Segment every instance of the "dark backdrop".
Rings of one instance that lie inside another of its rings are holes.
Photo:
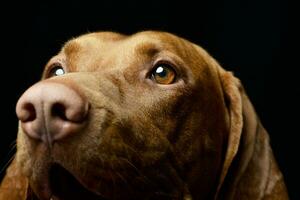
[[[48,3],[40,1],[33,3],[26,1],[22,3],[14,2],[1,6],[1,51],[0,55],[1,79],[1,128],[0,151],[1,177],[6,163],[15,151],[11,151],[17,132],[17,122],[15,114],[15,105],[18,98],[27,87],[39,80],[44,65],[51,56],[55,54],[66,40],[84,33],[100,30],[107,30],[120,32],[128,34],[138,31],[151,29],[168,31],[177,34],[203,46],[218,60],[225,69],[231,70],[240,78],[264,125],[270,134],[272,147],[285,177],[290,194],[291,199],[300,199],[295,183],[296,179],[297,142],[299,115],[299,87],[296,70],[298,64],[290,48],[294,44],[289,31],[288,7],[287,3],[279,0],[214,0],[200,1],[193,3],[188,1],[176,2],[145,1],[135,2],[101,1],[88,2],[75,0],[67,3],[52,1]]]

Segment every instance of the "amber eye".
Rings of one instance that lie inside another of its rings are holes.
[[[49,75],[47,76],[51,77],[56,76],[60,76],[65,74],[65,71],[62,66],[58,65],[56,65],[53,67],[52,68],[49,72]]]
[[[166,64],[158,64],[154,69],[151,75],[152,80],[153,80],[159,84],[170,84],[174,83],[174,82],[176,78],[176,73],[174,69],[170,66]]]

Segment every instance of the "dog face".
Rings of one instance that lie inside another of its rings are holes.
[[[18,149],[17,160],[23,171],[30,180],[30,184],[37,196],[42,199],[48,199],[52,196],[59,198],[68,198],[88,193],[94,198],[128,198],[146,196],[153,198],[178,198],[186,192],[186,187],[201,179],[207,188],[212,187],[216,183],[223,156],[222,150],[228,134],[228,118],[219,78],[217,65],[205,51],[189,42],[167,33],[144,32],[129,37],[113,33],[90,33],[70,41],[64,46],[59,54],[51,59],[45,68],[42,80],[27,91],[20,99],[17,106],[17,114],[21,120],[18,138]],[[68,124],[55,124],[55,121],[72,121],[74,128],[63,130]],[[77,121],[68,119],[67,112],[75,112],[74,116],[81,119]],[[78,112],[71,109],[69,103],[76,107],[84,107]],[[27,119],[31,112],[35,112],[33,119]],[[31,102],[34,111],[27,108]]]
[[[203,48],[169,33],[147,31],[128,36],[109,32],[91,33],[74,39],[66,43],[58,55],[54,56],[46,65],[41,81],[29,88],[20,98],[15,109],[20,122],[17,143],[17,154],[0,188],[0,199],[15,199],[26,198],[47,200],[52,199],[174,199],[259,199],[263,197],[288,199],[282,176],[273,157],[267,134],[260,122],[238,79],[223,69]]]

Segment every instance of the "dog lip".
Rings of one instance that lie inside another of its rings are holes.
[[[51,196],[49,197],[54,199],[52,200],[59,199],[73,199],[79,197],[90,199],[103,199],[98,195],[96,191],[93,191],[93,188],[89,187],[89,183],[84,181],[82,177],[78,176],[78,174],[75,174],[70,171],[63,166],[59,164],[54,163],[50,168],[48,175],[49,191],[51,191]]]
[[[38,198],[43,199],[51,199],[55,200],[58,198],[53,198],[52,199],[53,195],[52,189],[51,189],[49,180],[48,175],[44,175],[46,176],[42,177],[37,181],[33,182],[33,186],[34,192],[38,197]]]

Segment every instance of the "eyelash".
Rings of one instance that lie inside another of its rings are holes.
[[[50,65],[47,70],[46,75],[45,77],[48,78],[50,78],[54,76],[50,73],[56,68],[62,68],[66,74],[66,71],[64,67],[63,67],[61,63],[54,63]]]
[[[148,73],[148,78],[151,78],[151,75],[159,65],[166,65],[173,69],[177,75],[178,77],[180,73],[179,72],[176,66],[176,65],[169,61],[165,60],[160,60],[156,62],[152,65],[152,66],[149,72]]]

